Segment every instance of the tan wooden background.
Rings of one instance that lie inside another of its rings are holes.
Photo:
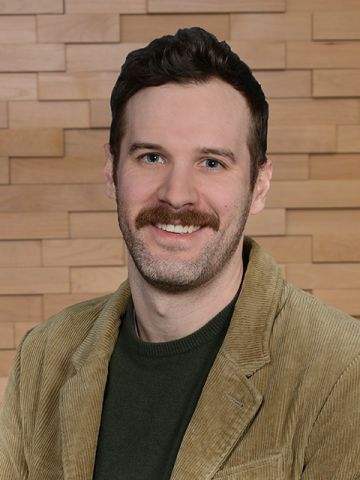
[[[286,277],[294,283],[355,316],[360,317],[360,0],[187,0],[0,0],[0,396],[4,388],[16,347],[26,331],[66,305],[113,290],[126,275],[124,249],[118,230],[113,203],[105,197],[102,178],[103,154],[102,146],[107,140],[109,120],[108,98],[126,53],[155,37],[185,26],[202,26],[228,42],[254,70],[269,99],[271,115],[269,152],[275,167],[274,179],[266,211],[249,222],[248,230],[282,264]]]

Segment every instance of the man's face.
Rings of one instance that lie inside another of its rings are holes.
[[[126,131],[121,143],[117,180],[117,195],[119,223],[128,249],[136,268],[150,284],[167,291],[181,291],[198,287],[218,276],[231,262],[241,266],[241,257],[243,230],[249,211],[259,211],[263,206],[258,200],[257,188],[250,192],[250,158],[247,144],[250,116],[246,102],[242,95],[222,80],[213,79],[207,83],[180,85],[173,83],[141,90],[129,100],[126,110]]]

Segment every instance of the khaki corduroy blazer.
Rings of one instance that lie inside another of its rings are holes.
[[[351,480],[360,479],[360,323],[285,282],[276,263],[251,240],[245,240],[244,253],[250,257],[241,292],[227,334],[207,379],[197,406],[183,439],[170,480],[247,480],[254,479]],[[70,307],[34,329],[25,338],[19,348],[7,389],[0,422],[0,480],[88,480],[92,478],[108,366],[130,293],[126,282],[112,295]]]

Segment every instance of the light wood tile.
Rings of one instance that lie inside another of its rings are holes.
[[[98,157],[102,159],[104,158],[104,144],[109,142],[109,134],[108,130],[69,130],[65,132],[65,147],[66,155],[74,157]]]
[[[119,43],[115,44],[98,44],[76,45],[66,45],[67,69],[68,72],[75,72],[98,71],[104,72],[109,71],[119,71],[128,53],[144,46],[142,43]]]
[[[71,270],[71,291],[74,293],[109,293],[117,289],[120,284],[127,278],[127,267],[73,267]]]
[[[360,68],[360,42],[287,42],[287,68],[301,69],[312,68]]]
[[[358,154],[341,154],[319,155],[310,155],[310,178],[315,179],[356,179],[360,179],[360,153]]]
[[[313,12],[322,11],[339,11],[339,6],[341,5],[341,10],[347,11],[348,10],[359,10],[360,6],[358,0],[342,0],[340,5],[339,0],[302,0],[301,2],[298,0],[287,0],[287,11],[315,11]]]
[[[1,0],[1,14],[17,14],[22,15],[26,14],[47,13],[63,13],[63,0]]]
[[[85,128],[90,126],[90,107],[88,102],[81,101],[75,102],[68,102],[64,101],[60,102],[45,102],[18,101],[14,102],[9,102],[9,123],[11,128],[41,127],[54,128]]]
[[[73,238],[119,238],[121,235],[118,224],[116,212],[87,212],[77,213],[70,213],[70,236]]]
[[[24,213],[11,212],[7,213],[0,213],[0,225],[1,223],[0,236],[1,239],[24,239],[57,238],[66,238],[69,234],[68,219],[66,213],[56,212],[49,213],[47,212],[30,212]]]
[[[0,65],[0,72],[18,72],[22,71],[26,72],[41,71],[60,71],[65,69],[65,52],[63,44],[12,44],[0,44],[0,56],[1,60]]]
[[[6,157],[0,157],[0,184],[8,184],[9,182],[9,159]]]
[[[37,95],[37,89],[36,74],[23,73],[15,74],[2,73],[0,76],[0,100],[10,100],[14,99],[19,100],[31,100],[36,99]]]
[[[260,213],[256,215],[250,215],[247,222],[245,231],[247,235],[280,235],[285,233],[285,209],[265,209]]]
[[[303,235],[326,234],[324,233],[332,234],[337,230],[350,235],[354,233],[360,234],[360,209],[355,209],[351,210],[341,209],[332,210],[322,209],[300,210],[287,210],[286,215],[286,234],[291,235]]]
[[[318,262],[360,262],[360,234],[347,235],[337,231],[330,235],[328,234],[315,234],[313,240],[313,261]]]
[[[63,158],[12,158],[10,164],[12,184],[60,184],[83,183],[95,183],[104,184],[104,179],[102,171],[104,164],[104,159],[100,158],[84,157],[67,157]]]
[[[256,78],[261,85],[265,93],[268,98],[278,98],[307,97],[311,96],[311,71],[306,71],[287,70],[285,71],[255,71],[254,74]]]
[[[0,273],[0,289],[2,293],[6,295],[15,294],[15,295],[22,294],[59,293],[65,293],[69,292],[69,272],[68,268],[62,267],[49,267],[45,268],[39,267],[25,267],[21,268],[1,268]]]
[[[304,154],[273,154],[268,157],[273,162],[273,180],[303,180],[309,178],[309,156]]]
[[[39,129],[30,128],[25,129],[0,129],[0,156],[61,156],[63,153],[63,133],[61,129],[38,128]]]
[[[238,54],[243,61],[250,66],[251,69],[281,69],[285,68],[285,43],[283,42],[267,41],[269,42],[261,41],[253,41],[251,42],[234,40],[229,42],[230,45],[233,51]]]
[[[12,368],[16,352],[15,349],[13,350],[1,350],[0,353],[0,377],[8,377]]]
[[[314,296],[318,297],[325,302],[332,305],[341,310],[346,312],[351,315],[360,316],[360,289],[338,289],[315,289],[313,292]]]
[[[360,264],[356,263],[317,264],[312,264],[288,264],[286,267],[286,274],[287,280],[299,287],[305,289],[332,289],[336,288],[345,289],[360,289]]]
[[[350,152],[348,153],[356,152],[360,152],[360,125],[353,125],[349,126],[338,126],[338,152]]]
[[[335,126],[321,125],[312,125],[288,126],[284,125],[280,127],[269,127],[269,140],[268,149],[269,153],[307,153],[312,152],[317,153],[335,152],[336,148],[336,130]]]
[[[91,14],[112,13],[146,13],[146,0],[103,0],[100,2],[97,0],[65,0],[65,11],[68,13],[87,13]]]
[[[307,263],[312,261],[312,240],[311,236],[274,236],[272,237],[255,237],[255,239],[264,249],[268,253],[275,258],[278,263]]]
[[[44,240],[42,244],[43,248],[43,257],[45,266],[94,266],[111,265],[113,266],[124,265],[125,261],[125,257],[123,243],[121,239],[73,239],[69,240]]]
[[[347,181],[343,180],[310,180],[308,181],[273,181],[270,189],[267,200],[268,207],[273,208],[345,208],[360,207],[360,180]]]
[[[35,17],[31,16],[0,16],[0,44],[9,43],[34,43],[36,40],[36,34]]]
[[[360,10],[357,11],[353,10],[343,11],[340,7],[338,11],[320,11],[322,12],[315,11],[313,17],[313,38],[317,40],[360,40]]]
[[[331,70],[314,70],[313,75],[313,95],[316,97],[347,97],[360,96],[360,69],[337,70],[333,69]]]
[[[278,14],[274,13],[268,14],[230,14],[230,23],[231,39],[236,40],[311,40],[311,13],[300,13],[282,13]]]
[[[41,266],[41,249],[40,242],[32,240],[33,241],[0,241],[0,267],[16,267]]]
[[[14,295],[8,296],[0,295],[0,322],[18,322],[37,323],[42,320],[42,299],[40,295],[28,295],[24,296]]]
[[[91,100],[90,105],[90,122],[92,127],[105,127],[109,128],[111,121],[111,112],[109,99],[105,100]]]
[[[104,185],[88,184],[83,185],[25,185],[3,186],[0,190],[0,211],[5,212],[39,212],[80,211],[84,210],[87,211],[111,210],[115,208],[115,202],[107,198]]]
[[[169,34],[174,34],[178,29],[183,28],[191,27],[195,25],[204,29],[216,35],[218,39],[225,40],[230,37],[229,20],[229,16],[224,14],[196,14],[158,15],[155,14],[151,15],[120,15],[121,42],[148,42],[158,37]]]
[[[14,323],[15,322],[1,322],[0,325],[0,349],[14,349],[15,347]]]
[[[64,15],[41,15],[37,17],[38,37],[40,42],[58,42],[62,43],[75,42],[79,43],[86,42],[115,42],[120,40],[120,28],[118,16],[111,14],[66,14]]]
[[[97,295],[93,293],[82,293],[80,294],[46,294],[43,296],[44,302],[44,318],[47,319],[53,315],[59,312],[67,307],[84,301],[89,300],[101,295],[102,294]]]
[[[285,0],[183,0],[179,2],[175,0],[148,0],[148,9],[149,13],[168,13],[207,12],[279,12],[285,10]]]
[[[39,98],[43,100],[74,100],[110,98],[111,92],[119,74],[118,72],[81,72],[74,74],[69,74],[65,73],[59,74],[39,74]]]
[[[7,103],[3,101],[0,101],[0,128],[7,128],[8,126],[8,116]]]

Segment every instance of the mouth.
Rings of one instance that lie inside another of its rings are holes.
[[[180,225],[168,224],[156,223],[154,226],[157,228],[170,233],[183,234],[190,234],[196,232],[201,229],[201,226],[195,225]]]

